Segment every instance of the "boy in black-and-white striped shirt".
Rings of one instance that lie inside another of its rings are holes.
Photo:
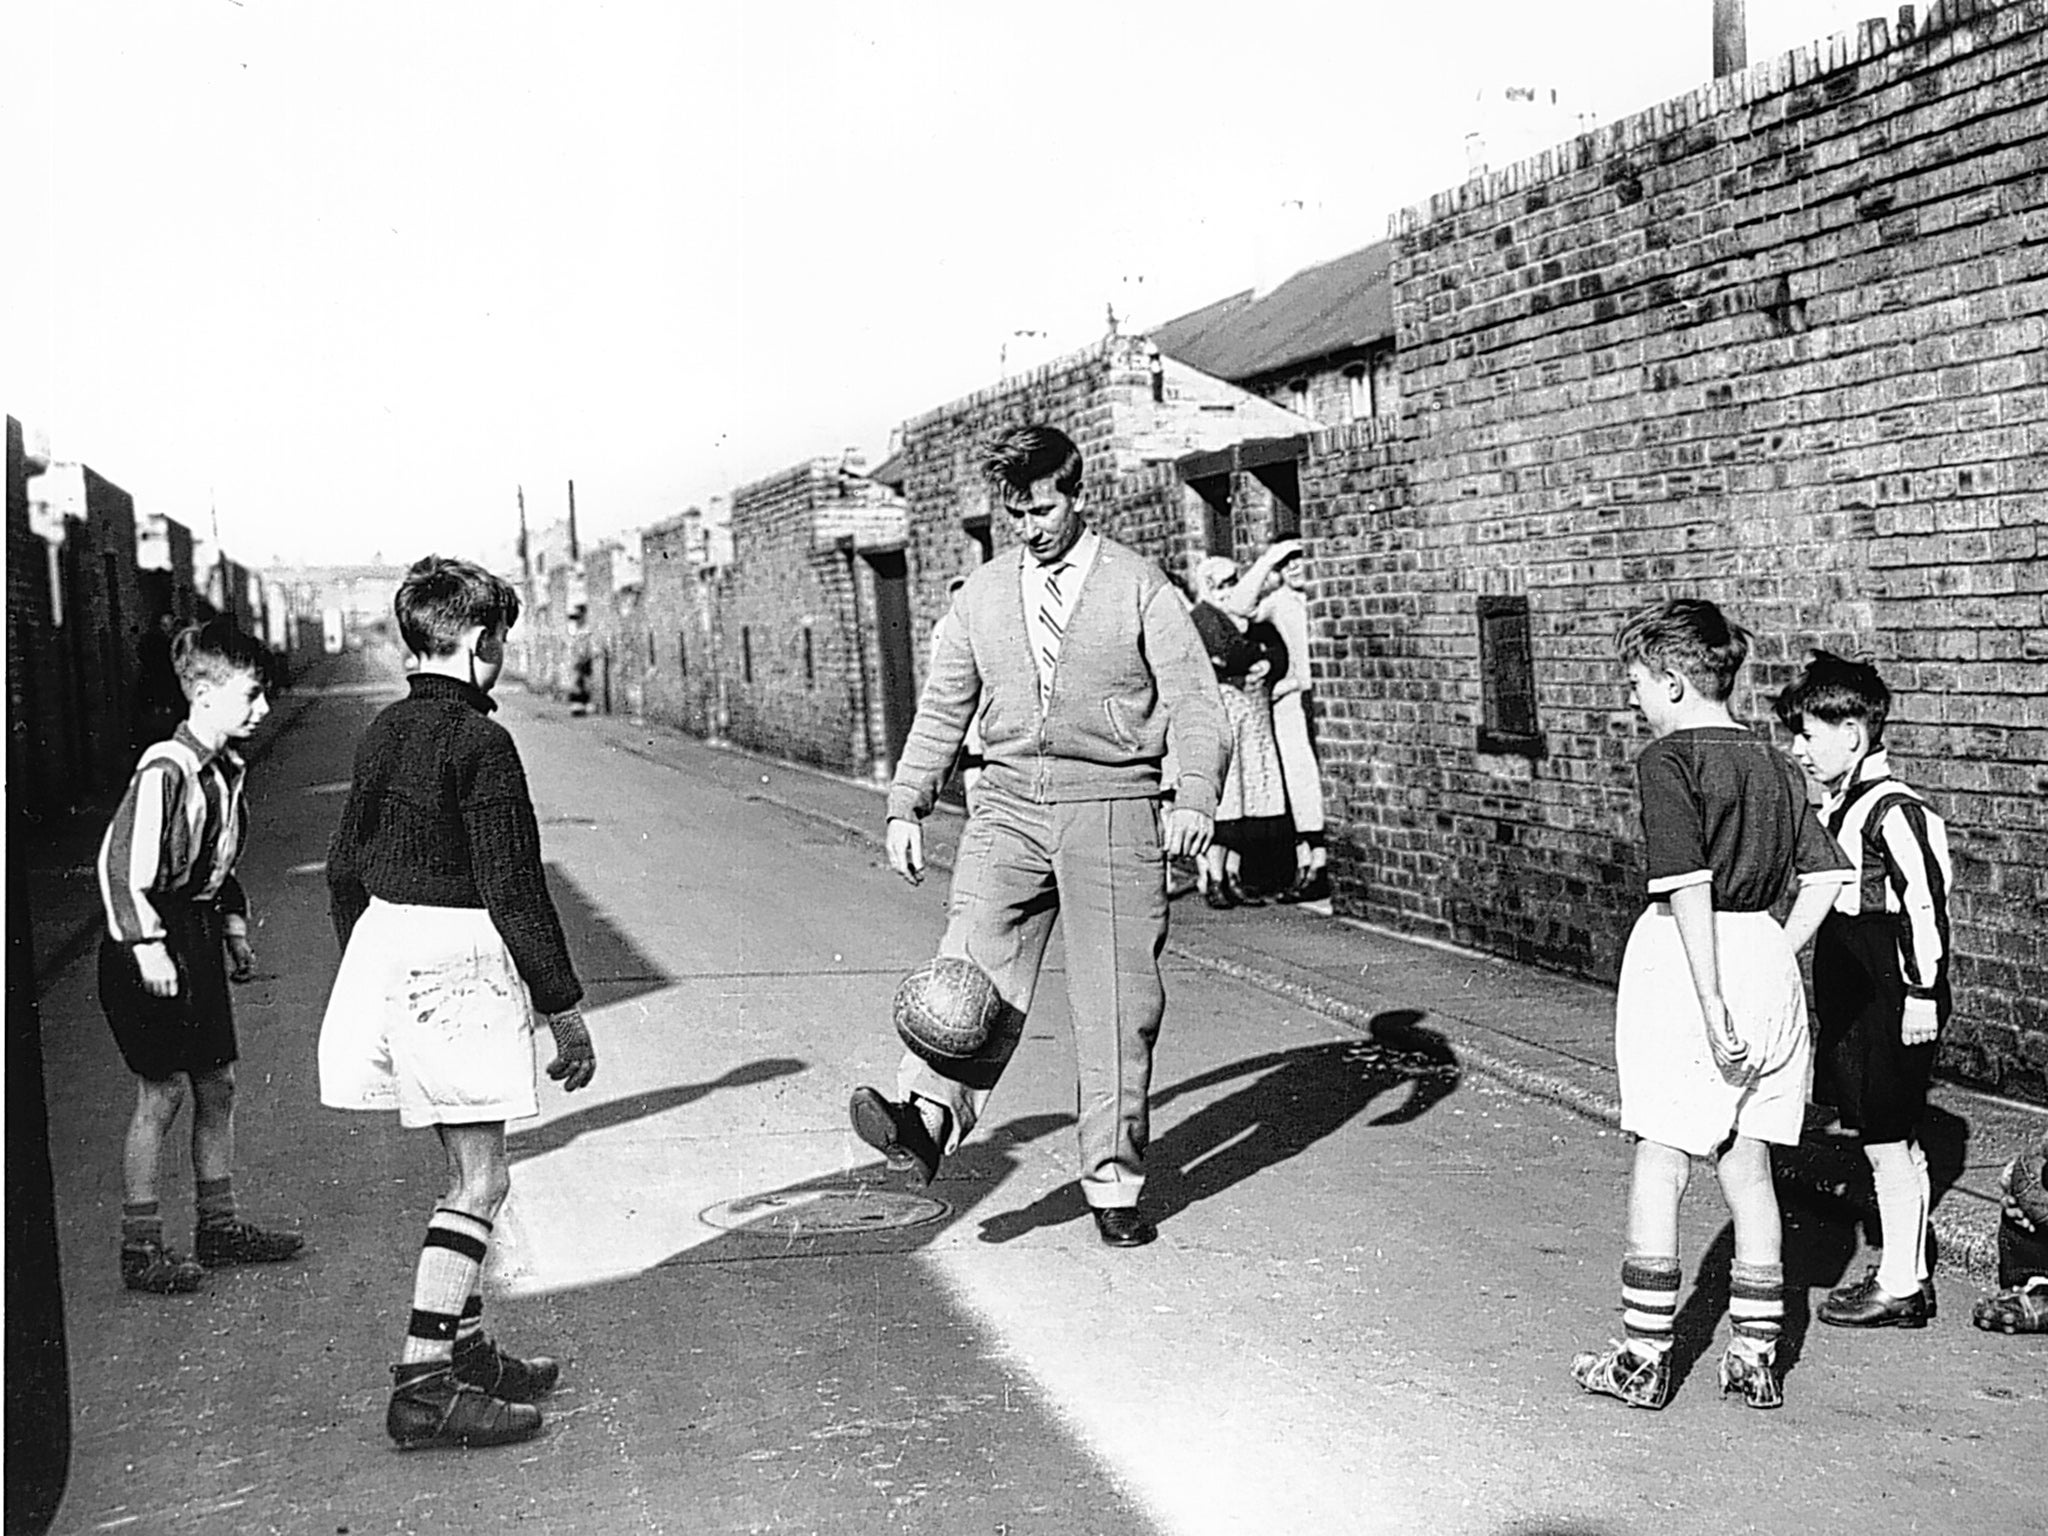
[[[1952,870],[1944,822],[1918,793],[1891,775],[1883,741],[1891,694],[1874,667],[1816,650],[1801,677],[1775,700],[1776,714],[1793,735],[1793,755],[1824,792],[1821,818],[1855,868],[1855,878],[1842,887],[1815,940],[1813,976],[1819,1027],[1817,1096],[1837,1108],[1844,1125],[1858,1133],[1872,1167],[1883,1241],[1882,1261],[1861,1278],[1836,1288],[1816,1311],[1821,1322],[1848,1327],[1924,1327],[1936,1312],[1926,1259],[1930,1188],[1926,1157],[1916,1138],[1936,1058],[1938,1033],[1950,1012],[1948,894]]]
[[[226,963],[231,955],[236,981],[253,975],[246,898],[233,870],[247,832],[243,763],[230,744],[247,738],[268,713],[257,644],[219,620],[183,631],[173,644],[173,664],[188,700],[187,717],[171,736],[146,748],[102,841],[97,868],[107,927],[99,958],[100,1001],[124,1060],[137,1080],[137,1099],[125,1141],[121,1273],[128,1289],[159,1294],[190,1293],[202,1283],[201,1267],[288,1260],[303,1246],[298,1234],[268,1231],[238,1218],[232,1180],[236,1039]],[[184,1102],[189,1084],[193,1107],[192,1148],[197,1191],[196,1262],[166,1247],[157,1190],[163,1141]]]

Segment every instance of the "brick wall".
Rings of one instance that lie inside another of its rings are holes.
[[[83,467],[85,518],[70,520],[64,555],[70,604],[81,622],[71,627],[87,787],[97,791],[124,786],[135,756],[135,685],[143,612],[136,562],[136,520],[131,496],[89,467]]]
[[[65,692],[58,686],[57,636],[52,628],[48,546],[31,526],[27,477],[42,467],[27,456],[21,424],[10,416],[6,421],[8,757],[8,796],[15,808],[33,817],[49,815],[69,802],[64,787],[70,769],[62,749],[69,736],[58,718]]]
[[[1689,592],[1719,600],[1757,632],[1759,644],[1734,706],[1754,722],[1812,644],[1871,655],[1896,690],[1892,757],[1949,818],[1954,845],[1957,1017],[1943,1045],[1947,1071],[2017,1093],[2048,1098],[2048,549],[2048,2],[1946,5],[1917,35],[1893,37],[1883,22],[1752,69],[1444,196],[1404,217],[1394,272],[1404,414],[1400,428],[1319,434],[1303,472],[1322,707],[1339,893],[1344,909],[1520,958],[1611,978],[1642,888],[1631,760],[1645,742],[1608,653],[1615,624],[1646,600]],[[1519,593],[1529,598],[1542,757],[1479,753],[1478,597]]]
[[[857,615],[872,612],[872,586],[856,598],[857,583],[869,581],[856,549],[899,545],[903,536],[903,511],[891,493],[835,460],[814,460],[736,490],[732,499],[733,567],[718,613],[729,736],[746,747],[845,772],[869,772],[879,749],[873,727],[875,665],[870,629]]]
[[[719,664],[717,611],[723,587],[721,574],[703,565],[702,515],[693,512],[648,529],[643,540],[642,620],[654,638],[656,662],[646,679],[644,709],[649,716],[703,737],[721,736],[724,728],[719,716]]]

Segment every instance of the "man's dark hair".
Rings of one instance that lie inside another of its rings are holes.
[[[1733,691],[1734,678],[1748,656],[1752,637],[1743,626],[1727,618],[1715,604],[1705,599],[1671,598],[1655,603],[1633,615],[1618,631],[1614,647],[1621,662],[1681,673],[1705,698],[1724,703]]]
[[[258,640],[239,631],[227,618],[214,618],[202,624],[189,625],[178,632],[171,641],[171,661],[180,685],[189,700],[195,686],[201,682],[222,683],[243,672],[264,680],[269,657]]]
[[[1872,751],[1881,746],[1892,695],[1874,666],[1866,662],[1853,661],[1817,648],[1799,677],[1772,700],[1775,715],[1787,729],[1797,734],[1808,716],[1832,725],[1854,718],[1864,723]]]
[[[394,611],[404,643],[411,652],[422,657],[446,656],[457,650],[468,628],[479,626],[488,631],[501,626],[508,629],[519,619],[520,599],[511,584],[472,562],[429,554],[410,567],[394,598]]]
[[[1079,495],[1083,482],[1083,460],[1080,451],[1066,434],[1050,425],[1030,424],[1010,428],[991,437],[983,447],[981,468],[984,478],[999,501],[1008,502],[1028,492],[1033,483],[1052,478],[1058,491],[1070,497]]]

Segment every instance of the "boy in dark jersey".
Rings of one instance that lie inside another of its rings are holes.
[[[1748,633],[1703,599],[1670,599],[1639,612],[1621,628],[1615,647],[1630,676],[1631,699],[1656,737],[1637,760],[1650,902],[1627,941],[1617,1000],[1616,1049],[1624,1130],[1636,1137],[1622,1280],[1625,1340],[1574,1358],[1571,1374],[1583,1389],[1645,1408],[1663,1408],[1670,1391],[1669,1355],[1679,1295],[1678,1214],[1694,1157],[1713,1157],[1736,1231],[1730,1288],[1731,1343],[1720,1367],[1721,1388],[1762,1409],[1783,1402],[1774,1358],[1783,1315],[1782,1227],[1767,1147],[1798,1143],[1812,1068],[1803,984],[1794,955],[1816,929],[1849,871],[1809,807],[1798,772],[1782,754],[1734,721],[1727,703],[1750,644]],[[1796,878],[1798,895],[1782,929],[1769,909]]]

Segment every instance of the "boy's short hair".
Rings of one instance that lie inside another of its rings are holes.
[[[1070,497],[1079,496],[1084,476],[1082,455],[1071,439],[1059,429],[1039,423],[1010,428],[991,437],[982,448],[981,474],[999,502],[1008,503],[1026,493],[1038,481],[1052,479],[1058,491]]]
[[[1773,699],[1774,712],[1785,728],[1797,734],[1808,715],[1832,725],[1851,719],[1863,721],[1873,751],[1881,744],[1892,695],[1873,664],[1846,659],[1823,649],[1815,649],[1800,676]]]
[[[245,673],[262,679],[268,659],[259,641],[238,631],[229,619],[217,617],[202,624],[187,625],[171,638],[171,664],[188,701],[201,683],[221,684]]]
[[[1628,619],[1616,634],[1615,649],[1623,664],[1640,664],[1681,673],[1704,697],[1723,703],[1733,691],[1734,678],[1750,652],[1751,636],[1745,628],[1730,619],[1710,600],[1673,597],[1648,606]]]
[[[430,554],[414,563],[399,585],[393,607],[404,643],[413,654],[427,658],[453,654],[467,630],[478,625],[487,631],[500,627],[508,629],[519,619],[520,597],[510,583],[472,562]]]

